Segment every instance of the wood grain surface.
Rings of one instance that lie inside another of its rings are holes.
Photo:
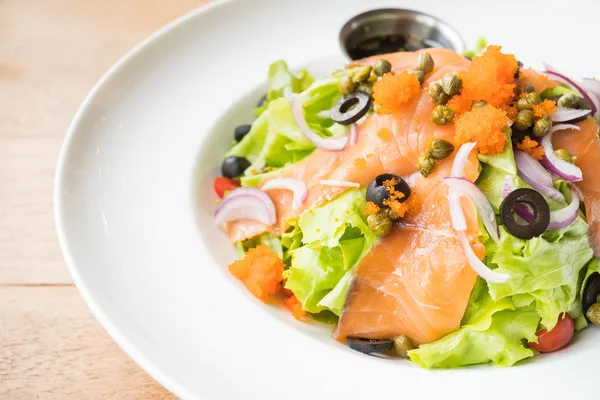
[[[0,399],[169,399],[174,398],[150,378],[117,347],[94,319],[73,285],[59,249],[54,228],[52,204],[53,176],[59,149],[71,118],[86,94],[105,71],[132,46],[162,25],[205,2],[197,0],[0,0]]]

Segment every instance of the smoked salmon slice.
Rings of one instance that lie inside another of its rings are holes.
[[[600,161],[600,139],[598,135],[598,126],[593,118],[588,118],[578,124],[582,131],[571,130],[559,131],[553,135],[553,146],[557,149],[566,149],[573,155],[577,157],[576,164],[583,172],[583,180],[575,184],[582,194],[585,206],[587,219],[589,227],[589,237],[591,246],[594,250],[596,256],[600,256],[600,176],[598,173],[598,164]]]
[[[454,127],[450,125],[440,126],[431,123],[430,118],[435,105],[426,90],[422,90],[420,94],[414,97],[398,112],[386,115],[373,113],[359,126],[359,138],[356,146],[349,146],[341,151],[330,151],[317,149],[302,161],[285,169],[279,177],[299,179],[306,183],[309,195],[303,206],[295,210],[290,207],[292,195],[288,190],[272,190],[268,191],[277,209],[277,219],[276,232],[285,229],[285,220],[298,216],[303,211],[335,198],[346,189],[320,185],[320,180],[345,180],[358,183],[364,188],[379,174],[390,173],[400,176],[408,175],[417,171],[416,163],[419,157],[427,148],[433,138],[453,139]],[[442,78],[447,73],[452,72],[456,73],[468,69],[469,61],[453,52],[445,49],[426,49],[432,56],[436,66],[423,83],[423,87]],[[395,72],[411,69],[419,54],[426,50],[412,53],[404,52],[369,58],[365,61],[373,65],[379,58],[384,58],[391,63]],[[228,224],[228,233],[231,240],[242,240],[249,232],[255,235],[265,231],[268,227],[252,221],[237,221]],[[266,180],[258,186],[265,185]]]
[[[470,267],[464,255],[450,221],[447,187],[442,181],[443,177],[449,176],[453,159],[447,159],[437,167],[436,173],[426,179],[417,173],[407,180],[422,203],[419,212],[402,220],[392,233],[381,239],[360,262],[336,331],[333,336],[341,340],[347,337],[376,338],[389,338],[402,334],[408,336],[417,344],[432,342],[458,329],[476,279],[476,274]],[[463,203],[466,212],[469,235],[475,250],[482,254],[483,250],[476,237],[478,230],[477,213],[470,203]],[[464,177],[472,181],[476,180],[478,162],[473,153],[466,167]]]

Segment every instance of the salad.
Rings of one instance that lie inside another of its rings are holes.
[[[486,363],[507,367],[539,353],[556,351],[568,345],[575,333],[593,324],[600,325],[600,277],[599,252],[600,179],[595,178],[596,160],[600,160],[598,128],[600,81],[589,79],[576,82],[548,65],[543,72],[527,68],[498,46],[489,46],[468,58],[442,48],[380,55],[356,61],[324,78],[316,79],[305,69],[292,73],[284,61],[277,61],[269,68],[269,89],[256,110],[257,120],[234,130],[235,143],[224,156],[221,175],[214,180],[214,189],[220,198],[215,213],[216,223],[236,246],[240,256],[228,268],[258,299],[271,303],[283,302],[297,320],[332,323],[333,337],[359,352],[396,354],[426,368],[447,368]]]

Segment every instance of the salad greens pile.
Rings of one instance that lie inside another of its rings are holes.
[[[507,175],[518,189],[530,187],[518,177],[510,136],[504,153],[491,156],[479,155],[481,170],[477,185],[492,203],[500,228],[500,242],[491,240],[484,228],[480,229],[480,240],[486,248],[485,264],[497,272],[510,275],[511,279],[503,283],[488,283],[479,277],[473,290],[460,327],[454,332],[434,342],[423,345],[409,352],[410,360],[426,368],[447,368],[489,362],[507,367],[536,353],[522,341],[536,342],[539,325],[549,330],[555,326],[563,313],[570,313],[580,330],[587,325],[580,306],[582,285],[592,272],[600,271],[600,265],[588,243],[587,234],[588,226],[583,213],[567,228],[551,231],[529,240],[518,239],[506,232],[498,215],[505,180]],[[315,314],[325,311],[340,316],[355,267],[378,239],[369,228],[362,212],[365,202],[364,190],[351,189],[322,206],[307,211],[288,223],[290,228],[279,238],[269,233],[236,244],[240,254],[257,245],[266,244],[280,255],[285,263],[286,288],[293,292],[306,311]],[[303,100],[305,116],[311,128],[325,137],[343,133],[346,128],[333,122],[323,111],[331,108],[339,99],[339,73],[316,81],[305,69],[293,74],[282,60],[271,65],[269,72],[269,88],[265,103],[255,111],[258,117],[248,134],[225,155],[246,157],[252,163],[241,180],[242,186],[256,186],[262,178],[303,159],[314,150],[314,145],[306,139],[295,124],[292,116],[289,93],[297,93]],[[572,89],[559,86],[542,93],[542,97],[551,97]],[[555,185],[570,202],[572,192],[564,182],[558,181]],[[553,200],[546,198],[551,210],[564,207]],[[480,42],[473,55],[485,48],[485,43]]]
[[[319,111],[328,110],[341,98],[338,88],[340,77],[335,75],[317,81],[304,69],[295,74],[291,73],[286,63],[278,60],[269,68],[269,88],[265,103],[254,111],[258,116],[249,133],[226,153],[225,157],[235,156],[247,158],[252,163],[241,180],[242,186],[255,186],[268,173],[299,161],[309,155],[316,148],[300,131],[293,119],[290,100],[285,94],[298,92],[303,102],[305,118],[312,129],[324,136],[332,136],[344,133],[348,128],[333,122],[329,117],[319,115]]]

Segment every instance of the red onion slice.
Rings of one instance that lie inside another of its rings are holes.
[[[553,122],[565,122],[572,121],[590,114],[591,110],[568,109],[564,108],[559,108],[550,114]]]
[[[274,205],[270,198],[265,193],[258,189],[252,188],[237,188],[229,194],[220,202],[215,211],[215,222],[221,229],[225,229],[225,223],[227,222],[245,219],[254,220],[262,223],[266,225],[274,225],[276,222],[276,214]],[[240,189],[247,189],[240,193],[234,193]],[[258,194],[259,192],[263,195]]]
[[[459,196],[466,195],[472,200],[477,209],[478,213],[484,224],[484,225],[490,236],[495,242],[499,242],[498,228],[493,208],[486,196],[474,183],[464,178],[449,177],[443,179],[443,180],[453,193]],[[454,211],[451,207],[451,213]],[[464,214],[461,207],[461,212]]]
[[[507,281],[510,277],[509,275],[501,274],[490,269],[479,259],[472,249],[466,233],[463,231],[459,231],[458,234],[459,243],[465,255],[470,266],[480,277],[488,282],[497,283],[502,283]]]
[[[555,155],[552,143],[552,137],[554,132],[566,129],[570,129],[581,130],[577,125],[565,124],[558,124],[560,125],[555,125],[547,135],[542,138],[541,145],[543,146],[545,154],[541,162],[542,165],[551,172],[568,181],[573,182],[580,181],[584,178],[581,169],[574,164],[570,163],[559,158]]]
[[[360,188],[360,184],[359,183],[343,180],[321,180],[318,182],[322,185],[335,187],[348,188]]]
[[[507,197],[511,192],[517,189],[516,185],[514,183],[513,179],[511,175],[506,175],[504,181],[503,189],[501,195],[503,199]]]
[[[350,140],[349,142],[350,146],[353,146],[357,144],[359,135],[358,126],[356,123],[354,123],[350,125]]]
[[[448,194],[449,207],[451,220],[454,229],[458,231],[465,231],[467,228],[466,220],[460,202],[460,195],[454,191],[452,187],[449,187]],[[454,159],[450,175],[451,177],[462,178],[464,174],[464,168],[471,152],[475,148],[476,144],[475,142],[470,142],[462,145],[459,149]]]
[[[306,185],[303,181],[298,179],[282,178],[276,178],[271,180],[270,180],[262,186],[262,190],[266,190],[279,189],[289,190],[293,192],[293,198],[292,205],[294,209],[298,208],[305,202],[308,195],[308,189]]]
[[[574,81],[568,77],[558,71],[554,68],[547,64],[544,65],[546,69],[543,73],[547,75],[551,78],[561,82],[569,86],[576,91],[585,99],[591,103],[592,109],[592,114],[595,115],[598,111],[598,107],[583,88],[582,88]]]
[[[344,149],[348,141],[348,136],[329,138],[325,138],[318,135],[309,127],[304,116],[304,112],[301,100],[298,96],[292,96],[291,103],[292,115],[295,122],[303,135],[312,143],[317,147],[331,151],[338,151]]]
[[[580,85],[588,94],[592,99],[594,103],[600,112],[600,81],[593,79],[588,78],[584,78],[580,83]]]
[[[530,155],[524,152],[515,149],[515,159],[517,166],[519,177],[532,187],[541,193],[559,202],[564,202],[564,197],[561,192],[554,188],[552,178],[549,172],[536,160]]]
[[[578,216],[580,203],[580,199],[576,192],[573,190],[571,191],[572,199],[569,205],[559,210],[550,212],[550,220],[547,230],[554,230],[564,228],[570,225],[576,220]]]
[[[475,148],[476,144],[474,141],[470,143],[466,143],[461,146],[456,155],[452,166],[451,173],[451,177],[463,177],[464,169],[469,156],[472,150]]]

